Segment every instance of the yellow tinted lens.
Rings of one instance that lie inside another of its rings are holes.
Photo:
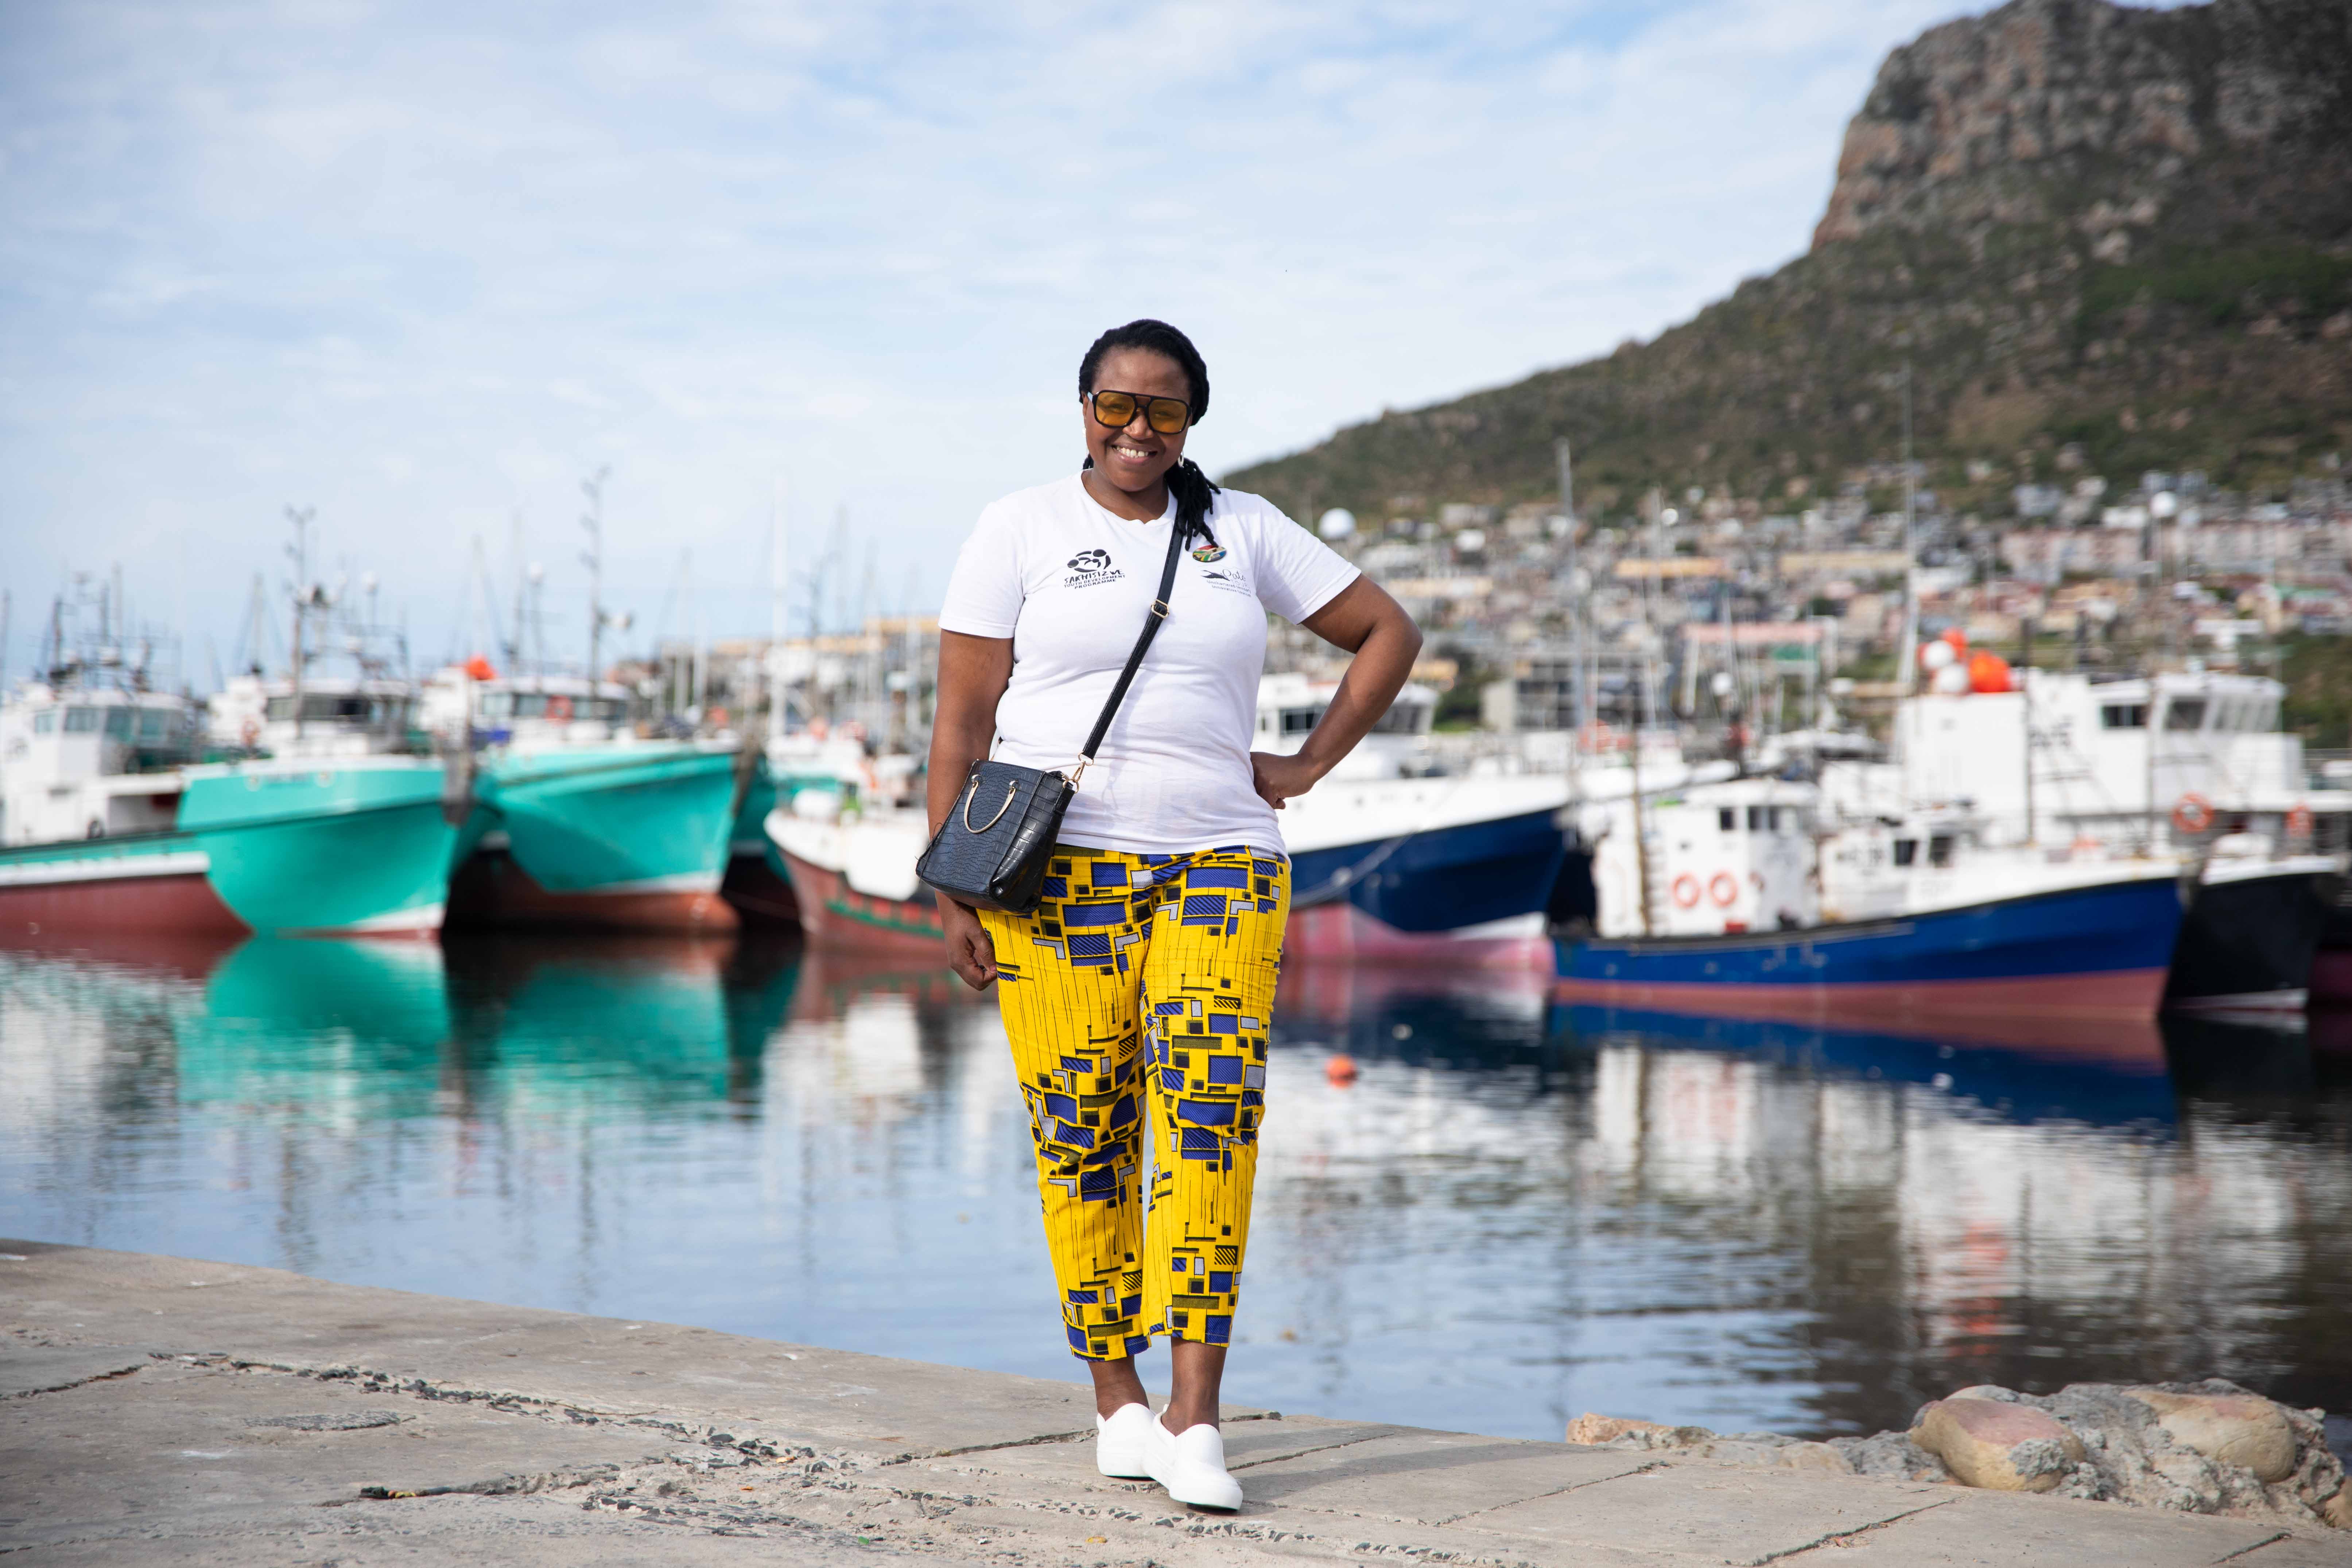
[[[1095,415],[1099,423],[1108,426],[1122,427],[1131,422],[1136,412],[1136,401],[1129,394],[1108,392],[1095,395],[1093,404]]]
[[[1182,401],[1168,398],[1154,398],[1146,404],[1147,419],[1153,431],[1165,435],[1177,433],[1185,427],[1188,410]]]

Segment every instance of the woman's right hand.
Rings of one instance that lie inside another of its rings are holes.
[[[997,975],[992,942],[975,911],[941,893],[937,900],[944,930],[947,956],[951,968],[973,990],[984,989]]]

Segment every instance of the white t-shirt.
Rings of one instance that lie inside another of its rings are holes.
[[[1167,616],[1064,820],[1062,842],[1148,855],[1242,845],[1278,851],[1283,844],[1273,811],[1254,791],[1249,758],[1269,610],[1297,623],[1313,615],[1357,578],[1357,568],[1260,497],[1223,489],[1208,519],[1215,548],[1197,539],[1180,558]],[[1150,523],[1122,519],[1098,505],[1076,475],[1006,497],[984,509],[952,572],[938,623],[944,631],[1013,641],[1014,666],[996,713],[995,759],[1052,770],[1072,767],[1145,622],[1164,562],[1175,506]]]

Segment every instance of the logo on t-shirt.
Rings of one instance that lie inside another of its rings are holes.
[[[1204,564],[1212,563],[1223,559],[1227,554],[1223,547],[1213,544],[1196,548],[1191,552],[1193,559]]]
[[[1121,580],[1123,573],[1111,565],[1111,558],[1108,551],[1097,547],[1081,551],[1069,559],[1066,564],[1073,574],[1064,579],[1063,587],[1087,587]]]
[[[1201,575],[1209,585],[1231,592],[1247,595],[1254,594],[1255,590],[1251,584],[1230,572],[1213,569],[1203,570]]]

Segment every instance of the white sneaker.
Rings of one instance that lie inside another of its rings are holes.
[[[1108,1478],[1143,1479],[1151,1479],[1148,1462],[1149,1434],[1145,1428],[1155,1424],[1147,1404],[1129,1403],[1107,1418],[1097,1415],[1097,1456],[1098,1472]]]
[[[1150,1479],[1158,1482],[1173,1500],[1193,1506],[1230,1510],[1238,1509],[1244,1500],[1242,1489],[1226,1470],[1221,1434],[1217,1426],[1203,1422],[1179,1433],[1170,1433],[1160,1419],[1154,1417],[1149,1420],[1146,1456]]]

